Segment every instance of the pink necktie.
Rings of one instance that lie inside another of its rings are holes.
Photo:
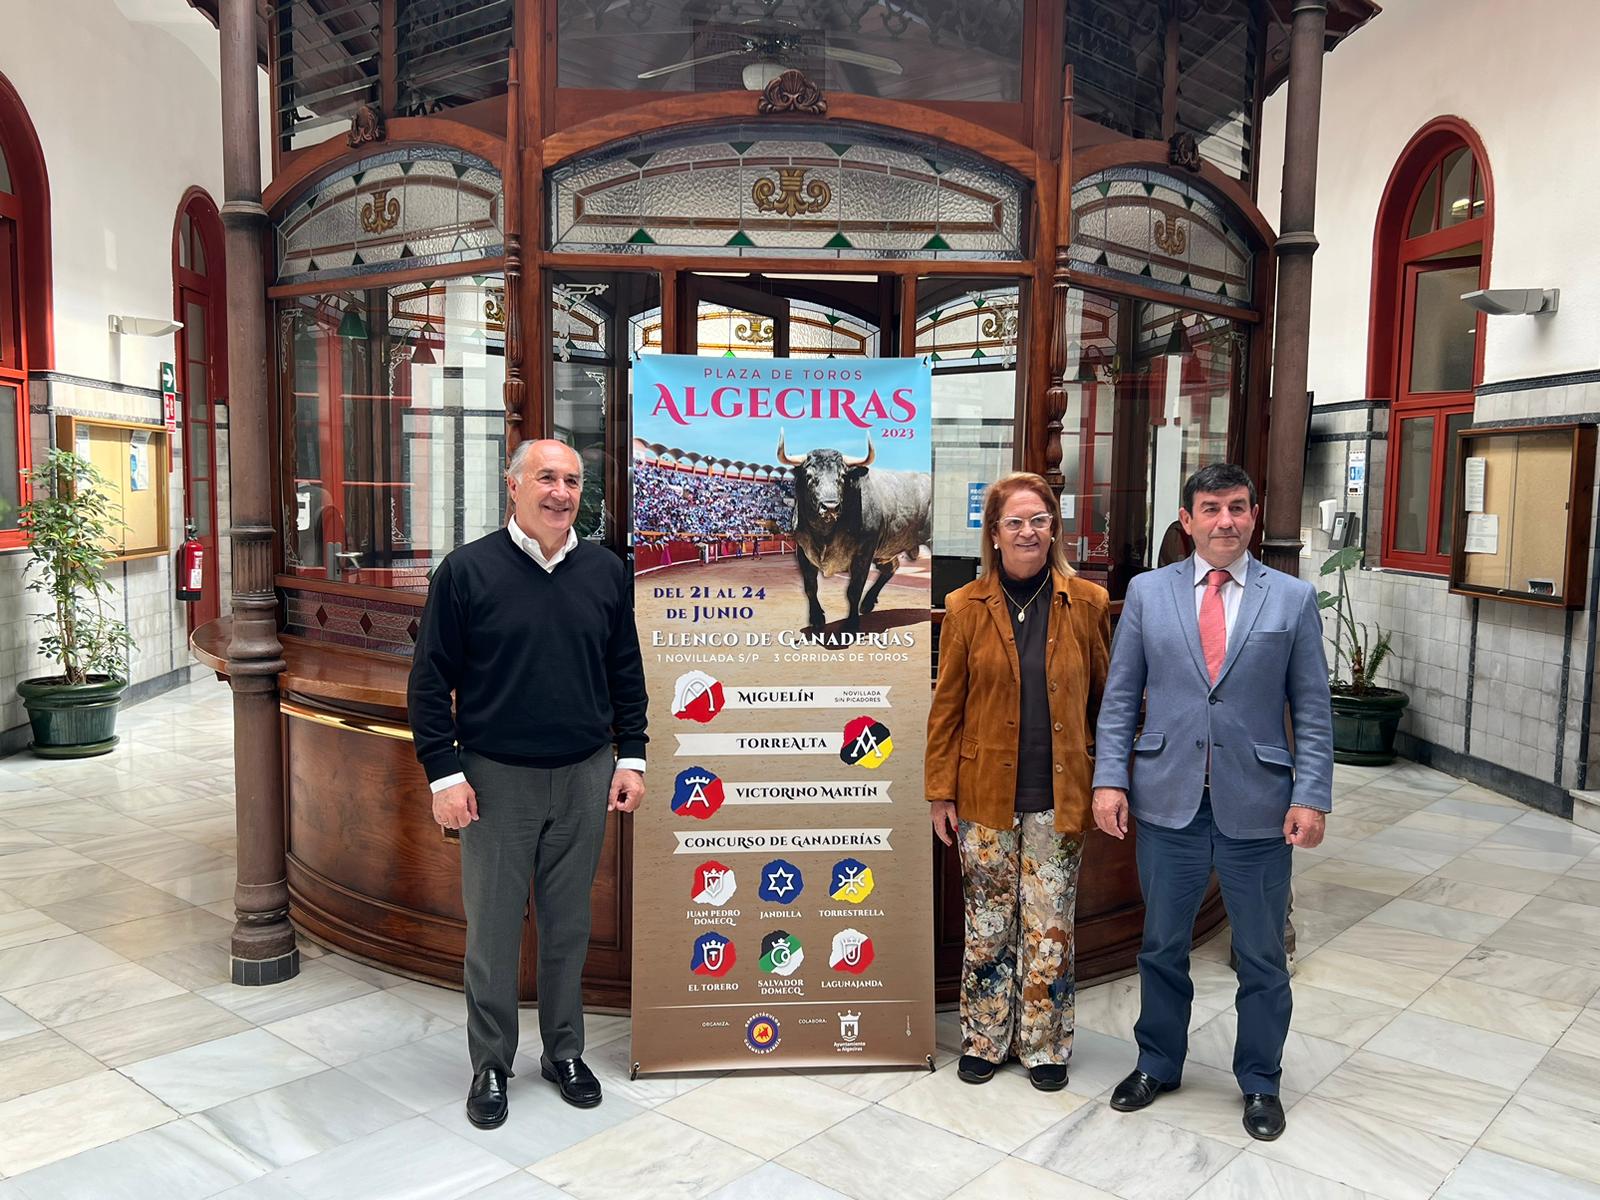
[[[1220,592],[1223,585],[1231,576],[1226,569],[1211,569],[1206,576],[1206,589],[1201,603],[1198,624],[1202,648],[1211,681],[1216,682],[1225,659],[1227,637],[1225,611]]]

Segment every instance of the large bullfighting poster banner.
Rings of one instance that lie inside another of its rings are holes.
[[[634,365],[632,486],[637,618],[650,690],[649,796],[633,820],[633,1059],[642,1071],[746,1067],[926,1064],[934,1049],[931,860],[922,767],[930,684],[931,370],[919,360],[761,360],[648,355]]]

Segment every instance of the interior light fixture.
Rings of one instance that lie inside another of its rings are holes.
[[[183,323],[172,319],[112,314],[107,318],[110,333],[128,336],[153,337],[165,336],[184,328]]]
[[[367,326],[357,311],[352,308],[347,310],[337,329],[338,336],[353,340],[364,340],[368,338],[369,334]]]
[[[1474,309],[1492,316],[1517,315],[1549,315],[1558,311],[1560,290],[1535,288],[1513,289],[1496,288],[1474,290],[1461,295],[1461,300]]]

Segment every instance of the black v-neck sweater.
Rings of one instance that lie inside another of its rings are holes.
[[[408,710],[418,758],[431,782],[459,771],[458,747],[509,764],[550,768],[582,761],[610,741],[621,757],[644,758],[647,717],[645,679],[634,616],[632,586],[623,562],[603,547],[582,541],[549,573],[499,529],[448,554],[435,572],[419,630],[408,690]]]

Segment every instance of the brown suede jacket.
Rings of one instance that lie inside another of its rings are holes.
[[[928,723],[925,788],[928,801],[953,800],[960,819],[997,829],[1013,828],[1019,740],[1020,669],[1009,612],[997,573],[965,585],[947,598],[939,645],[939,672]],[[1053,735],[1055,828],[1058,833],[1081,835],[1091,826],[1092,741],[1110,658],[1109,594],[1098,585],[1055,573],[1049,621],[1046,670]]]

